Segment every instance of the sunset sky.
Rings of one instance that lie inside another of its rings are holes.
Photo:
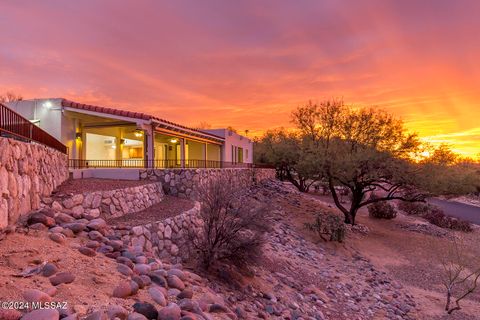
[[[396,0],[343,0],[206,1],[88,0],[76,1],[0,0],[0,93],[11,89],[27,98],[62,97],[81,102],[141,111],[191,126],[207,121],[215,127],[233,126],[241,130],[250,129],[250,135],[259,134],[265,129],[292,125],[289,121],[291,110],[309,100],[316,101],[333,97],[343,97],[346,103],[380,106],[403,118],[409,128],[434,143],[445,142],[452,144],[456,151],[472,156],[480,153],[480,0]]]

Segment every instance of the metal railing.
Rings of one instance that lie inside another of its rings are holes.
[[[200,160],[196,159],[180,160],[151,160],[135,159],[113,160],[93,160],[73,159],[69,159],[69,168],[74,169],[97,168],[146,168],[163,169],[176,168],[180,169],[183,168],[250,168],[254,165],[250,163],[238,163],[221,161],[211,160]]]
[[[9,138],[13,138],[18,140],[39,143],[57,150],[63,153],[67,154],[67,147],[55,138],[19,114],[0,103],[0,136]]]

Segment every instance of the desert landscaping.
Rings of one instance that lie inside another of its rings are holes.
[[[323,241],[304,228],[304,223],[310,221],[315,213],[337,214],[324,196],[299,193],[291,184],[270,180],[254,186],[249,196],[261,203],[269,203],[269,229],[267,233],[263,258],[246,274],[224,266],[212,273],[205,273],[190,262],[172,264],[165,259],[159,259],[153,252],[132,244],[126,245],[114,219],[107,224],[102,218],[87,217],[76,219],[68,214],[48,209],[42,209],[30,217],[26,226],[10,230],[1,242],[0,251],[3,259],[0,265],[0,292],[3,301],[34,302],[66,302],[66,308],[39,310],[26,314],[22,319],[61,319],[146,319],[231,319],[248,319],[267,318],[298,319],[302,318],[329,319],[474,319],[480,310],[478,295],[473,295],[464,301],[464,308],[452,316],[446,316],[443,310],[445,295],[441,285],[442,271],[435,257],[435,250],[442,250],[442,242],[458,233],[429,225],[423,220],[400,213],[394,221],[372,219],[364,212],[360,213],[359,222],[354,228],[347,228],[343,243]],[[0,313],[2,319],[18,319],[23,311],[3,309]],[[469,243],[474,244],[480,237],[476,227],[469,235]],[[136,228],[122,224],[121,230]],[[475,245],[470,245],[469,250],[479,250]],[[172,236],[165,234],[165,243]]]
[[[0,0],[0,320],[480,320],[480,63],[480,1],[317,0],[216,1]]]

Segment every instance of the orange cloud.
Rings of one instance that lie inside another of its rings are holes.
[[[480,39],[478,35],[480,2],[471,0],[449,1],[395,1],[391,0],[351,1],[305,1],[301,6],[291,1],[253,1],[229,2],[207,1],[120,3],[115,0],[70,2],[24,0],[0,2],[0,91],[15,90],[28,98],[43,97],[63,97],[82,102],[100,104],[147,112],[188,125],[207,122],[215,126],[232,126],[242,130],[249,129],[252,135],[273,127],[290,126],[290,113],[296,107],[307,102],[342,96],[347,103],[374,105],[384,108],[404,119],[408,127],[435,144],[447,140],[460,152],[468,156],[480,153],[477,131],[480,123],[480,69],[477,62],[480,51]]]

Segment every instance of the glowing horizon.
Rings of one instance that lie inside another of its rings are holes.
[[[477,62],[480,51],[480,39],[477,35],[480,25],[480,3],[474,0],[448,1],[381,0],[359,1],[304,1],[301,6],[292,1],[243,1],[239,3],[208,1],[200,3],[193,1],[167,3],[149,2],[120,4],[114,0],[73,2],[24,0],[0,2],[0,94],[10,90],[29,98],[62,97],[80,102],[141,111],[190,126],[206,122],[215,127],[233,126],[241,132],[248,129],[252,137],[270,128],[291,127],[290,114],[293,109],[311,100],[315,102],[334,97],[342,97],[347,104],[381,107],[403,119],[408,129],[419,133],[421,138],[434,144],[449,143],[457,153],[475,158],[480,152],[480,67]]]

